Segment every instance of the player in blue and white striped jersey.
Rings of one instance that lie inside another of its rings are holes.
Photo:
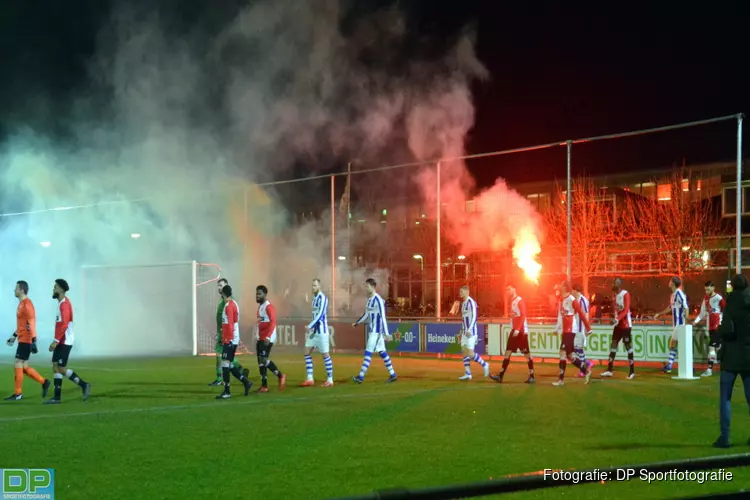
[[[392,366],[391,360],[385,348],[385,340],[389,341],[393,338],[389,333],[387,324],[385,302],[376,291],[377,282],[374,279],[370,278],[365,281],[365,287],[368,297],[365,313],[351,326],[355,327],[363,323],[367,323],[367,340],[366,347],[360,373],[351,379],[355,382],[361,384],[370,365],[373,352],[378,352],[384,363],[390,375],[387,383],[391,383],[397,381],[397,376]]]
[[[682,288],[682,280],[676,276],[670,279],[669,286],[672,293],[670,300],[670,306],[654,316],[654,319],[671,311],[672,315],[673,331],[670,343],[670,347],[669,360],[664,366],[661,371],[665,373],[670,373],[672,369],[677,353],[677,327],[686,325],[689,312],[687,298]],[[682,346],[687,349],[693,346]]]
[[[578,377],[585,378],[587,372],[587,368],[593,366],[593,362],[586,359],[585,350],[584,350],[587,345],[587,338],[583,322],[580,316],[577,312],[574,319],[577,327],[577,332],[574,339],[574,355],[582,362]],[[582,313],[589,319],[590,304],[588,299],[583,295],[581,286],[577,284],[573,286],[573,296],[579,303]]]
[[[319,279],[315,278],[312,282],[312,291],[313,295],[312,306],[312,320],[307,326],[305,346],[305,359],[307,376],[306,381],[299,385],[302,387],[313,386],[314,382],[312,352],[315,348],[319,351],[323,358],[326,370],[327,380],[321,387],[333,387],[333,364],[329,353],[330,339],[327,317],[328,300],[321,290],[321,284]]]
[[[461,380],[472,380],[472,375],[470,365],[471,361],[478,363],[483,369],[485,378],[488,378],[490,374],[490,367],[474,350],[478,338],[477,317],[477,306],[476,302],[470,295],[470,291],[468,286],[462,286],[459,291],[462,302],[461,309],[462,313],[461,344],[465,374],[458,379]]]

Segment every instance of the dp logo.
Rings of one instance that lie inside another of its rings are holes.
[[[0,469],[2,473],[2,488],[0,492],[3,498],[24,498],[24,494],[32,494],[34,499],[45,499],[50,500],[54,499],[54,469]]]

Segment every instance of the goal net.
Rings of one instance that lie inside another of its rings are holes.
[[[220,277],[221,269],[218,265],[190,261],[147,265],[120,265],[82,266],[83,301],[76,309],[76,344],[80,354],[88,356],[151,356],[196,355],[213,346],[217,294],[216,283]]]

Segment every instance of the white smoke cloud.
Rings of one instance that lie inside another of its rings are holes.
[[[181,270],[157,268],[152,272],[113,273],[81,280],[81,266],[90,264],[157,263],[194,260],[220,263],[240,296],[244,318],[252,318],[255,284],[266,283],[283,312],[298,312],[288,304],[300,304],[313,276],[330,286],[330,231],[329,192],[311,193],[300,183],[300,209],[317,209],[320,219],[298,227],[290,226],[290,209],[277,190],[254,188],[253,182],[329,169],[333,163],[355,158],[366,164],[384,164],[413,159],[429,159],[460,154],[473,120],[470,83],[488,74],[474,54],[471,36],[463,35],[443,53],[426,56],[414,47],[406,16],[395,7],[364,15],[352,15],[352,3],[330,2],[260,1],[233,12],[222,10],[200,26],[179,26],[174,13],[122,3],[102,29],[87,81],[79,87],[73,113],[65,119],[69,135],[63,139],[19,128],[0,150],[0,180],[4,212],[40,212],[0,218],[0,254],[5,262],[0,277],[9,294],[2,310],[13,311],[10,290],[17,279],[29,280],[39,316],[39,341],[51,340],[55,304],[44,292],[58,276],[69,279],[74,306],[92,308],[86,296],[117,304],[123,318],[95,317],[89,309],[79,332],[80,353],[140,353],[133,345],[147,345],[156,334],[143,325],[168,322],[154,302],[167,301]],[[345,298],[345,286],[352,283],[358,295],[360,283],[370,274],[387,284],[387,271],[380,269],[349,270],[347,262],[339,262],[338,295]],[[472,184],[462,165],[449,166],[443,178],[464,194]],[[382,176],[383,188],[414,186],[391,176]],[[59,206],[88,208],[48,211]],[[140,317],[137,330],[127,318]],[[167,314],[185,315],[176,309]]]

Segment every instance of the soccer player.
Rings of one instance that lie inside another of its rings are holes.
[[[512,354],[519,350],[526,357],[529,371],[529,377],[525,383],[535,383],[534,372],[534,363],[530,353],[528,337],[528,328],[526,318],[527,314],[525,301],[519,296],[514,285],[510,285],[506,288],[506,292],[511,300],[511,307],[512,329],[509,335],[506,349],[501,369],[498,375],[490,377],[496,381],[502,384],[504,375],[508,368]]]
[[[578,329],[576,322],[576,313],[584,328],[585,335],[589,335],[591,331],[588,319],[581,309],[580,304],[571,293],[572,287],[568,282],[564,282],[560,287],[561,295],[561,301],[558,316],[558,322],[555,330],[555,334],[562,333],[562,337],[560,349],[559,376],[559,380],[553,383],[554,386],[564,386],[564,380],[565,370],[569,359],[581,371],[585,370],[585,377],[586,383],[589,383],[591,374],[591,367],[587,367],[582,361],[573,355],[575,339]]]
[[[723,313],[726,303],[723,297],[715,292],[715,287],[712,281],[705,282],[705,292],[706,294],[702,303],[700,312],[694,321],[694,325],[698,325],[706,316],[709,336],[708,369],[701,375],[704,377],[712,376],[712,372],[713,366],[717,359],[717,352],[721,347],[720,338],[718,334],[718,329],[721,323]]]
[[[259,304],[257,312],[257,336],[256,351],[262,383],[262,385],[257,392],[265,393],[269,391],[267,384],[267,373],[269,370],[277,376],[279,381],[279,390],[284,390],[286,383],[286,375],[280,372],[274,362],[269,359],[272,347],[277,337],[275,308],[267,298],[268,291],[267,287],[263,285],[259,285],[256,289],[256,302]]]
[[[365,312],[352,326],[355,327],[363,323],[368,323],[367,340],[366,347],[360,373],[352,378],[353,381],[359,384],[363,383],[365,375],[369,368],[373,352],[378,352],[386,367],[390,375],[386,383],[392,383],[397,380],[397,376],[392,366],[391,360],[385,348],[385,340],[390,341],[392,338],[388,331],[386,315],[385,302],[376,291],[377,284],[374,279],[370,278],[365,281],[365,287],[368,297]]]
[[[63,379],[65,377],[77,384],[81,388],[83,395],[83,401],[87,401],[90,395],[91,385],[83,380],[71,369],[67,367],[68,359],[74,343],[73,320],[73,312],[72,305],[66,294],[69,290],[69,285],[65,279],[58,279],[54,281],[52,298],[58,300],[58,308],[55,327],[55,338],[48,348],[52,355],[52,365],[54,376],[54,396],[44,404],[60,404]]]
[[[614,325],[607,370],[599,375],[602,377],[612,377],[615,358],[620,341],[622,341],[627,352],[629,365],[629,372],[628,379],[632,379],[635,377],[634,362],[634,353],[632,343],[632,323],[630,307],[631,300],[629,292],[623,289],[623,280],[619,277],[614,280],[612,288],[614,295]]]
[[[587,344],[587,338],[584,332],[583,323],[577,312],[574,320],[577,325],[577,332],[574,344],[574,352],[576,356],[583,364],[583,368],[593,367],[593,362],[586,359],[585,352],[585,348]],[[590,322],[591,319],[589,315],[590,305],[588,299],[583,295],[581,286],[576,284],[573,288],[572,294],[579,303],[580,306],[583,313]],[[584,378],[586,374],[586,369],[580,369],[578,376]]]
[[[321,387],[333,387],[333,364],[329,352],[330,339],[329,335],[327,319],[327,313],[328,301],[326,296],[322,293],[320,280],[316,277],[312,282],[312,291],[313,295],[312,308],[312,320],[307,326],[305,349],[305,358],[307,377],[300,387],[314,386],[314,373],[313,366],[312,351],[317,348],[323,358],[326,370],[327,380]]]
[[[230,283],[224,278],[222,278],[217,281],[220,300],[217,309],[217,314],[216,318],[217,324],[217,333],[215,337],[216,341],[215,349],[216,357],[216,379],[207,385],[212,386],[219,386],[223,384],[222,355],[223,351],[222,330],[225,301],[222,294],[222,288]],[[245,378],[249,379],[249,369],[242,367],[238,360],[234,359],[232,362],[234,368],[242,372]]]
[[[242,382],[244,386],[244,393],[247,397],[252,386],[252,383],[233,363],[237,347],[240,339],[239,320],[239,308],[236,302],[232,298],[232,289],[229,285],[225,285],[222,289],[222,294],[224,306],[222,317],[222,372],[224,387],[223,392],[215,398],[218,399],[231,399],[230,384],[230,374]]]
[[[677,338],[677,327],[685,325],[689,310],[686,297],[682,289],[682,282],[680,278],[676,276],[670,279],[669,286],[672,292],[670,300],[670,305],[662,311],[653,317],[658,320],[658,316],[672,312],[673,330],[670,345],[669,360],[661,370],[664,373],[671,373],[672,368],[677,354],[678,343]],[[693,348],[689,345],[682,347],[687,348]]]
[[[42,398],[46,398],[51,384],[49,380],[44,378],[33,368],[29,364],[30,355],[38,353],[36,342],[36,326],[35,309],[32,302],[28,297],[29,286],[26,281],[18,281],[15,288],[15,295],[19,302],[17,309],[17,329],[7,341],[7,345],[12,347],[17,339],[18,343],[15,359],[15,392],[4,400],[9,401],[22,400],[22,390],[24,374],[42,385]]]
[[[458,292],[462,300],[461,310],[462,314],[461,344],[465,374],[458,379],[461,380],[472,380],[472,375],[470,365],[471,361],[478,363],[482,368],[484,373],[484,377],[488,378],[490,374],[490,366],[474,350],[477,340],[478,335],[477,324],[477,306],[476,302],[470,295],[469,286],[463,285]]]

